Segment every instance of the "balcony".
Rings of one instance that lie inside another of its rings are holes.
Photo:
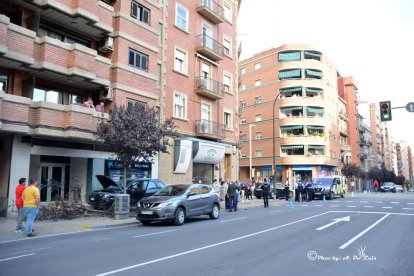
[[[197,78],[196,79],[196,93],[198,94],[209,98],[215,100],[223,99],[224,95],[224,85],[221,83],[209,78],[199,77]]]
[[[340,158],[334,158],[323,155],[312,155],[308,156],[302,155],[292,155],[288,156],[284,156],[278,157],[276,159],[276,163],[282,165],[295,165],[299,164],[308,165],[319,165],[321,164],[335,166],[340,166],[341,161]]]
[[[92,109],[76,105],[64,105],[39,101],[34,103],[30,98],[7,94],[0,92],[0,131],[7,131],[30,135],[54,137],[58,138],[81,139],[87,141],[95,141],[95,135],[96,127],[101,116],[108,119],[108,114],[99,112]]]
[[[339,117],[343,119],[344,120],[349,120],[349,115],[345,112],[344,111],[340,111],[339,113]]]
[[[199,0],[199,4],[196,9],[198,13],[199,13],[203,16],[208,19],[215,24],[219,24],[223,22],[224,16],[224,8],[214,1],[210,0]]]
[[[196,51],[201,54],[213,60],[213,61],[217,61],[222,60],[224,56],[224,51],[223,53],[224,46],[217,41],[210,37],[204,34],[196,37],[197,41],[197,46]]]
[[[340,129],[340,135],[347,137],[349,136],[348,130],[344,129]]]
[[[216,122],[205,120],[195,121],[195,130],[196,136],[200,137],[213,139],[218,140],[224,139],[225,137],[225,128],[224,124],[220,124]]]
[[[340,150],[344,152],[351,152],[351,147],[348,145],[341,145],[341,146]]]

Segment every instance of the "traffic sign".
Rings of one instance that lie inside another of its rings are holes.
[[[409,112],[414,112],[414,102],[409,102],[406,106],[406,110]]]

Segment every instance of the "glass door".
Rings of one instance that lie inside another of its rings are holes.
[[[202,63],[201,68],[201,73],[203,80],[203,84],[208,90],[212,90],[212,83],[211,78],[212,80],[211,71],[211,66],[205,63]]]
[[[62,198],[63,200],[66,194],[67,196],[67,190],[65,193],[65,181],[66,179],[65,174],[67,165],[61,164],[41,164],[40,178],[41,202],[48,202]]]
[[[205,23],[203,23],[202,28],[203,28],[204,46],[207,47],[211,49],[213,49],[213,37],[212,28],[209,24]]]

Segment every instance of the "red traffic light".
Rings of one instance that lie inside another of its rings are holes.
[[[390,106],[386,103],[383,103],[381,106],[382,109],[388,109],[389,107]]]

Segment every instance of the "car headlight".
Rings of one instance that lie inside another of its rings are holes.
[[[101,197],[104,199],[106,199],[110,197],[110,194],[105,194]]]
[[[162,208],[170,206],[174,206],[177,204],[173,201],[169,202],[164,202],[159,205],[160,208]]]

